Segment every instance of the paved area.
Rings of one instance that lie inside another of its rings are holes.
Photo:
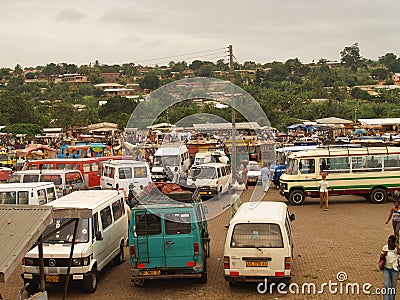
[[[325,212],[319,208],[319,199],[310,199],[302,206],[289,206],[290,210],[297,216],[293,224],[295,247],[295,254],[291,290],[295,291],[298,284],[300,294],[293,294],[286,288],[286,296],[275,291],[271,294],[267,293],[262,295],[257,292],[257,284],[245,284],[231,289],[223,277],[223,252],[226,230],[224,226],[228,224],[230,216],[230,210],[221,213],[228,200],[226,196],[221,199],[207,202],[209,214],[216,214],[208,223],[211,237],[211,257],[208,262],[208,283],[203,285],[189,280],[151,281],[141,288],[133,287],[130,282],[129,261],[117,266],[110,263],[101,273],[97,291],[93,294],[82,293],[78,284],[72,283],[69,288],[67,299],[192,299],[196,298],[203,299],[275,299],[279,298],[290,299],[383,299],[375,293],[375,289],[383,286],[382,274],[377,267],[379,253],[392,231],[391,224],[385,225],[387,214],[393,203],[389,202],[381,205],[374,205],[357,196],[345,196],[331,197],[329,210]],[[242,201],[247,201],[251,198],[266,201],[284,201],[275,188],[271,187],[267,194],[263,194],[258,186],[255,192],[252,186],[241,195]],[[20,276],[21,269],[17,269],[6,284],[0,284],[0,293],[7,299],[14,299],[23,282]],[[62,288],[55,286],[48,286],[49,299],[62,299]],[[351,293],[346,296],[346,288],[349,284],[360,285],[360,294]],[[313,283],[319,292],[324,287],[323,293],[314,295],[307,290]],[[370,295],[364,294],[362,290],[364,284],[370,284]],[[337,293],[331,293],[327,285],[331,281],[331,290],[337,289]],[[302,285],[306,290],[301,294]]]

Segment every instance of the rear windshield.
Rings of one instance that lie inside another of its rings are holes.
[[[281,232],[280,228],[278,224],[268,223],[247,223],[243,224],[239,224],[235,225],[232,236],[230,246],[233,248],[283,248],[283,241]]]
[[[135,219],[135,223],[136,229],[135,231],[137,236],[153,235],[157,235],[161,234],[162,231],[161,226],[161,219],[159,216],[152,214],[136,214]]]

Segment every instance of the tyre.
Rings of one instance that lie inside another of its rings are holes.
[[[113,258],[114,263],[118,265],[123,263],[124,261],[124,250],[123,243],[121,243],[120,247],[120,251],[118,253],[114,258],[114,260]]]
[[[28,282],[28,284],[25,289],[26,289],[26,290],[30,297],[31,296],[38,292],[39,290],[39,284],[32,281],[33,282]]]
[[[201,278],[199,278],[197,282],[203,284],[207,283],[207,265],[205,260],[204,265],[203,272],[201,274]]]
[[[292,205],[300,205],[304,203],[305,201],[305,193],[301,190],[294,190],[290,192],[289,197],[289,203]]]
[[[235,282],[229,281],[229,284],[230,288],[236,287],[237,285],[237,283]]]
[[[376,188],[371,192],[370,197],[370,201],[375,204],[380,204],[386,202],[387,198],[387,194],[386,190],[385,190],[381,188]]]
[[[95,266],[93,266],[89,276],[84,277],[83,283],[83,287],[84,291],[88,293],[92,293],[96,291],[97,287],[98,276],[97,273],[97,267]]]

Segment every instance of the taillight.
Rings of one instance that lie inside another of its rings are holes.
[[[136,257],[136,254],[135,247],[136,246],[132,245],[130,247],[130,253],[131,257]]]
[[[285,270],[291,269],[291,257],[285,257]]]
[[[230,269],[230,260],[229,256],[224,256],[224,269]]]
[[[194,255],[198,255],[199,253],[199,244],[200,243],[196,242],[194,244]]]

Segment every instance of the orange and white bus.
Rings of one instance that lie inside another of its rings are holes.
[[[23,169],[26,170],[45,170],[49,169],[68,170],[79,170],[82,174],[84,179],[85,187],[91,189],[100,188],[101,166],[100,161],[96,158],[84,158],[80,159],[51,159],[37,160],[27,161]]]

